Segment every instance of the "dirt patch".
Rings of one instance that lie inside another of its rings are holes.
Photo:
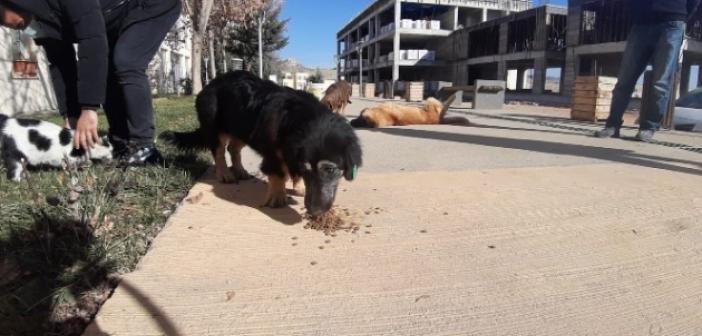
[[[89,291],[82,294],[74,304],[63,304],[55,306],[49,317],[47,324],[50,330],[49,334],[64,335],[80,335],[83,331],[85,327],[94,317],[97,313],[99,309],[109,297],[113,289],[117,284],[116,278],[111,278]]]
[[[304,228],[307,229],[311,229],[324,232],[325,235],[330,236],[335,236],[335,232],[340,231],[352,232],[354,233],[359,230],[359,224],[355,223],[350,217],[350,211],[347,209],[338,209],[334,208],[324,214],[317,217],[306,216],[307,222]]]

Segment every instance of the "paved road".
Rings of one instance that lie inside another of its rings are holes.
[[[558,119],[558,111],[544,112],[532,107],[520,110],[467,112],[475,127],[431,126],[358,131],[363,142],[366,163],[355,183],[343,183],[337,204],[350,211],[362,230],[330,237],[302,228],[299,204],[278,211],[258,208],[265,190],[262,182],[223,187],[207,176],[192,189],[190,198],[171,219],[135,272],[127,275],[85,335],[605,335],[702,335],[702,154],[694,148],[702,146],[701,136],[675,132],[659,133],[660,145],[613,139],[595,139],[584,135],[597,127]],[[247,152],[245,165],[253,171],[259,159]],[[353,114],[375,101],[355,101]]]

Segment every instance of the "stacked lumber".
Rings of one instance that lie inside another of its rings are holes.
[[[572,93],[572,98],[571,119],[577,120],[592,121],[604,120],[608,117],[612,98],[612,93],[617,80],[616,78],[600,76],[578,76],[575,81]]]
[[[375,96],[375,89],[376,91],[375,84],[373,83],[364,83],[363,86],[363,97],[370,98],[376,97]]]
[[[360,85],[358,84],[352,84],[352,97],[360,97],[361,90],[360,89]]]
[[[422,101],[424,98],[424,82],[407,82],[405,94],[405,99],[408,101]]]

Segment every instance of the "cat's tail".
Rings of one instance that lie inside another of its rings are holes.
[[[190,132],[181,132],[165,131],[159,135],[159,139],[165,142],[173,145],[181,149],[203,149],[208,148],[203,136],[201,129],[197,129]]]

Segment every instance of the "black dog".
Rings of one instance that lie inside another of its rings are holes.
[[[304,193],[306,209],[310,215],[317,216],[329,210],[333,204],[339,180],[342,176],[350,181],[354,179],[358,168],[362,163],[362,152],[356,134],[344,118],[333,113],[309,93],[282,87],[270,81],[262,80],[246,71],[237,71],[222,75],[210,82],[197,97],[196,106],[200,128],[190,133],[171,133],[161,136],[181,147],[202,147],[211,149],[215,161],[217,177],[221,182],[230,183],[251,177],[242,166],[240,151],[246,144],[262,156],[261,171],[268,176],[268,191],[264,205],[271,207],[280,207],[287,204],[285,185],[288,179],[292,177],[294,190],[299,194]],[[227,150],[230,154],[233,166],[228,168],[224,157]],[[305,183],[306,191],[300,187],[301,179]]]

